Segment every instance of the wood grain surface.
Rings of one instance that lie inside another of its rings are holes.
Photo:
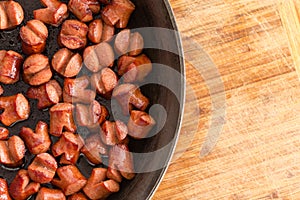
[[[283,28],[278,9],[277,0],[170,0],[183,40],[185,54],[189,55],[186,64],[187,91],[184,120],[179,141],[175,155],[165,177],[154,196],[154,200],[170,199],[174,200],[211,199],[300,199],[300,83],[297,77],[289,48],[287,36]],[[213,112],[212,99],[222,95],[222,91],[211,92],[207,85],[212,83],[220,77],[209,76],[210,71],[203,76],[199,67],[207,65],[193,50],[189,49],[190,40],[196,42],[210,56],[217,68],[225,87],[226,107],[226,116],[219,123],[224,124],[220,139],[216,146],[210,154],[203,158],[199,157],[200,150],[210,126]]]

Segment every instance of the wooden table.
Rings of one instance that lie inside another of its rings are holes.
[[[186,73],[188,86],[184,120],[176,153],[164,179],[153,198],[154,200],[171,199],[188,199],[300,199],[300,84],[295,71],[288,45],[288,41],[280,19],[276,0],[170,0],[173,8],[181,34],[197,42],[212,59],[217,67],[225,86],[226,110],[224,125],[221,136],[217,145],[207,157],[200,158],[199,153],[211,122],[213,108],[211,102],[213,95],[218,96],[218,92],[210,95],[206,83],[213,81],[215,77],[203,78],[199,72],[198,66],[190,63],[197,63],[200,58],[195,55],[192,62],[186,64]],[[191,54],[186,43],[185,52]],[[199,107],[200,117],[195,109]]]

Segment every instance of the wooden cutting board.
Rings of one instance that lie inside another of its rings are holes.
[[[176,153],[163,181],[153,198],[155,200],[170,199],[175,200],[190,199],[300,199],[300,82],[297,77],[289,48],[287,36],[282,25],[276,0],[170,0],[175,14],[180,32],[184,36],[185,52],[191,60],[186,64],[187,92],[184,120]],[[210,56],[217,68],[225,87],[226,109],[226,116],[219,123],[224,125],[219,141],[214,149],[208,156],[203,158],[199,157],[201,146],[209,129],[213,113],[212,98],[222,95],[222,91],[210,94],[207,85],[217,80],[215,76],[202,76],[198,66],[209,64],[202,61],[200,56],[194,55],[187,40],[192,40],[201,46],[204,51]]]

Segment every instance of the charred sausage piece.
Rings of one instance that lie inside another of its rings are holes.
[[[141,139],[146,137],[155,124],[155,120],[147,113],[142,111],[132,110],[131,113],[130,118],[127,125],[128,127],[128,134],[132,137],[136,139]]]
[[[88,22],[92,20],[93,18],[92,11],[89,6],[86,2],[87,1],[79,0],[70,0],[68,4],[68,7],[71,12],[81,21],[84,22]]]
[[[42,187],[39,191],[36,197],[36,200],[66,200],[66,198],[64,194],[61,190],[57,189],[53,189]]]
[[[11,200],[11,198],[8,191],[8,187],[7,183],[5,179],[0,178],[0,194],[1,200]]]
[[[91,83],[92,87],[96,89],[97,93],[104,97],[108,99],[111,97],[113,89],[117,86],[118,80],[118,79],[114,71],[109,68],[104,68],[98,73],[94,73],[91,77]]]
[[[104,122],[101,127],[101,138],[104,143],[108,145],[115,145],[121,143],[126,137],[128,133],[128,130],[126,125],[122,122],[118,120],[116,122],[112,122],[108,121]]]
[[[58,27],[68,16],[68,10],[67,5],[57,0],[40,0],[41,2],[46,8],[44,8],[36,10],[33,11],[34,15],[34,18],[39,20],[47,24],[49,24]]]
[[[85,144],[81,150],[81,151],[91,163],[96,165],[102,163],[101,155],[107,155],[107,146],[102,143],[101,139],[99,134],[92,134],[94,135],[90,135],[85,141]]]
[[[76,166],[72,165],[66,165],[68,166],[64,166],[57,169],[57,174],[59,178],[54,178],[51,183],[56,186],[60,188],[64,193],[66,196],[71,195],[77,192],[82,189],[85,185],[87,181],[86,179],[81,173]]]
[[[12,198],[16,200],[25,200],[32,195],[38,192],[39,188],[40,188],[40,184],[35,182],[31,182],[27,170],[22,169],[20,170],[19,170],[17,174],[13,180],[9,187],[9,192]]]
[[[123,76],[124,82],[139,82],[143,81],[146,76],[152,71],[152,64],[150,60],[145,54],[142,54],[136,57],[130,57],[125,55],[120,57],[118,61],[118,75]]]
[[[89,25],[88,37],[90,41],[97,44],[101,42],[102,33],[103,29],[103,23],[101,19],[96,19],[92,21]]]
[[[108,179],[110,179],[114,180],[119,183],[121,183],[122,179],[122,175],[120,173],[117,169],[114,169],[109,167],[108,166],[106,175]]]
[[[7,128],[1,127],[0,128],[0,140],[4,140],[8,139],[9,134],[9,130]]]
[[[86,196],[82,193],[76,193],[68,197],[68,200],[88,200]]]
[[[132,153],[129,150],[127,145],[123,144],[119,144],[112,147],[109,154],[109,166],[111,169],[115,169],[119,171],[123,178],[130,180],[134,178],[135,177],[133,161]]]
[[[50,80],[50,81],[40,86],[36,87],[30,87],[27,92],[27,96],[32,99],[36,99],[38,100],[38,104],[37,105],[38,109],[44,109],[49,107],[58,103],[62,100],[62,89],[59,84],[56,80]]]
[[[24,61],[23,68],[23,77],[25,82],[33,86],[37,86],[46,83],[51,80],[52,75],[52,71],[51,71],[48,57],[45,56],[41,54],[34,54],[30,56]]]
[[[23,62],[23,58],[20,54],[13,51],[0,50],[0,82],[4,83],[5,84],[12,84],[18,81],[19,79],[20,73],[20,69]]]
[[[35,131],[35,132],[31,129],[27,127],[22,127],[20,134],[19,133],[20,136],[24,141],[29,150],[32,154],[38,154],[46,152],[49,148],[51,144],[51,142],[50,138],[48,134],[48,127],[47,123],[43,122],[44,121],[39,121],[36,126]]]
[[[76,119],[77,125],[82,126],[88,127],[89,129],[96,130],[99,126],[99,119],[101,116],[102,112],[102,108],[100,104],[95,100],[89,105],[79,104],[76,105]]]
[[[62,46],[67,47],[67,48],[72,50],[84,48],[86,46],[87,42],[87,38],[88,26],[85,24],[79,21],[75,20],[67,20],[63,23],[58,39],[58,43]]]
[[[130,84],[123,84],[118,86],[114,89],[113,94],[112,96],[117,100],[121,107],[124,115],[129,115],[129,111],[131,111],[133,106],[140,110],[144,111],[147,107],[149,103],[149,102],[148,98],[143,95],[140,90],[136,85]]]
[[[83,189],[84,193],[91,199],[104,199],[108,197],[111,194],[120,190],[119,185],[116,181],[112,180],[106,180],[105,182],[106,176],[106,171],[108,171],[104,168],[94,168],[88,180],[86,185]]]
[[[111,26],[105,23],[103,25],[103,30],[101,40],[101,42],[109,42],[113,39],[115,30],[114,26]]]
[[[130,17],[135,8],[135,5],[129,0],[112,0],[111,3],[104,8],[101,14],[103,21],[109,25],[114,26],[114,25],[118,28],[125,28],[127,25]]]
[[[45,49],[46,44],[46,40],[48,36],[48,30],[46,26],[39,20],[34,19],[27,22],[26,26],[23,26],[20,30],[20,37],[22,41],[22,51],[27,55],[40,53],[44,51]]]
[[[57,169],[57,163],[56,161],[50,154],[46,153],[41,153],[36,156],[33,161],[28,167],[28,172],[29,176],[34,182],[43,183],[49,183],[53,178]]]
[[[62,155],[60,162],[62,164],[74,164],[76,163],[78,158],[79,158],[80,150],[83,146],[84,145],[81,139],[79,136],[74,134],[74,133],[69,132],[65,132],[61,135],[63,136],[52,146],[52,153],[54,157],[58,157],[58,156]]]
[[[104,42],[102,42],[94,46],[90,46],[85,49],[83,54],[84,62],[86,66],[89,70],[93,72],[97,72],[106,67],[110,67],[113,66],[114,58],[114,53],[112,48],[109,43]]]
[[[0,30],[11,29],[19,25],[23,21],[24,17],[24,12],[20,4],[14,1],[1,1],[0,4]]]
[[[78,78],[66,78],[64,82],[63,95],[64,102],[73,103],[83,103],[87,104],[92,102],[95,98],[96,97],[96,93],[92,90],[88,89],[85,88],[87,88],[89,84],[89,80],[88,76],[85,75]]]
[[[68,103],[59,103],[55,105],[50,109],[50,134],[51,134],[58,137],[62,135],[62,131],[65,130],[69,132],[73,132],[73,134],[76,130],[76,126],[74,122],[73,115],[74,106],[72,104]]]
[[[6,166],[10,167],[14,167],[18,166],[22,164],[22,159],[24,158],[25,154],[25,145],[21,138],[17,136],[14,135],[6,141],[1,140],[0,143],[0,163],[5,165]]]
[[[0,110],[5,110],[0,115],[0,120],[4,125],[9,126],[19,121],[22,121],[28,119],[30,112],[30,108],[28,100],[20,93],[12,96],[0,97]]]
[[[74,53],[67,49],[67,48],[63,48],[61,49],[55,53],[52,59],[52,66],[54,70],[60,74],[65,77],[73,77],[77,75],[80,71],[82,67],[82,58],[80,54],[78,53]]]

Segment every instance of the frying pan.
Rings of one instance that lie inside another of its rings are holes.
[[[162,80],[167,81],[169,85],[172,85],[176,95],[166,87],[159,84],[148,84],[141,87],[142,92],[150,99],[152,105],[160,105],[165,109],[166,117],[163,124],[157,133],[150,137],[139,141],[131,140],[129,147],[131,151],[141,153],[155,152],[160,149],[164,148],[164,154],[156,155],[154,160],[144,160],[135,164],[135,168],[138,165],[146,165],[152,169],[145,172],[139,172],[133,180],[129,181],[126,180],[122,181],[119,192],[107,198],[117,200],[126,199],[135,200],[150,199],[161,181],[169,163],[175,147],[180,128],[182,115],[185,89],[184,76],[184,64],[180,37],[178,33],[174,17],[170,6],[167,0],[149,0],[145,1],[131,0],[136,5],[136,9],[132,15],[128,26],[133,29],[134,28],[153,27],[160,27],[157,32],[156,29],[145,29],[144,34],[148,34],[145,38],[145,46],[152,47],[144,50],[153,63],[157,63],[169,67],[182,76],[171,76],[167,73],[156,73],[151,77],[152,81],[159,83]],[[33,10],[37,9],[42,7],[39,0],[15,0],[21,4],[24,10],[25,18],[21,25],[14,29],[9,31],[0,31],[0,49],[11,50],[21,53],[21,44],[19,38],[19,31],[21,26],[25,25],[28,20],[33,19]],[[34,129],[36,124],[39,120],[43,120],[49,124],[49,117],[48,110],[38,110],[36,104],[36,100],[30,100],[31,112],[29,119],[9,127],[10,135],[18,135],[21,127],[26,126]],[[51,59],[53,55],[59,48],[56,38],[60,29],[48,26],[49,34],[47,41],[47,45],[44,54]],[[21,80],[12,85],[2,85],[5,91],[4,96],[12,95],[20,92],[25,94],[29,86]],[[1,165],[0,170],[0,175],[10,183],[19,169],[8,169]],[[93,167],[81,156],[77,164],[81,172],[88,177]],[[27,167],[34,157],[27,152],[26,153],[23,167]],[[109,108],[110,102],[102,98],[97,96],[97,100]],[[54,77],[62,84],[62,78],[58,75],[54,73]],[[153,116],[157,121],[160,121],[160,115]],[[154,42],[160,46],[160,48],[155,48]],[[153,167],[159,162],[161,167]],[[51,137],[54,143],[57,138]],[[29,199],[35,199],[34,195]],[[71,15],[70,18],[76,18]],[[83,132],[86,130],[78,130]],[[61,1],[66,3],[68,1]]]

